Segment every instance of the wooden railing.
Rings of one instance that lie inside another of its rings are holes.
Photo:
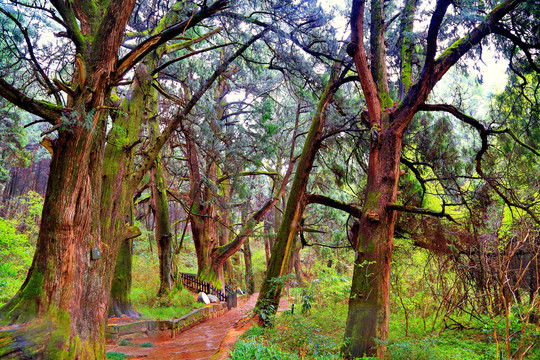
[[[211,283],[205,282],[197,278],[196,274],[188,273],[181,273],[182,284],[192,290],[199,292],[203,292],[207,294],[211,294],[216,296],[220,301],[226,301],[229,309],[237,306],[237,295],[229,286],[225,286],[226,295],[219,289],[215,288]]]

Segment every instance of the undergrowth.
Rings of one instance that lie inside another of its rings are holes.
[[[312,281],[307,288],[292,289],[290,302],[296,303],[294,314],[289,311],[283,313],[272,319],[273,326],[269,328],[253,327],[246,332],[230,354],[232,360],[261,359],[301,359],[326,360],[341,359],[340,350],[343,344],[344,327],[346,322],[348,293],[351,279],[328,271]],[[468,328],[447,326],[436,313],[427,312],[422,316],[409,316],[407,334],[405,332],[405,318],[403,310],[398,304],[393,298],[390,305],[392,310],[389,339],[385,343],[389,360],[449,360],[453,359],[476,360],[507,359],[506,352],[502,339],[505,332],[504,321],[486,313],[482,318],[472,319],[466,314],[456,314],[454,320],[458,323],[466,323]],[[540,346],[536,343],[523,359],[540,359]],[[533,325],[529,325],[527,335],[528,344],[533,344],[539,330]],[[512,351],[519,345],[519,334],[516,333],[509,344]],[[520,323],[511,324],[517,330]],[[363,359],[376,359],[365,356]]]
[[[155,270],[159,268],[159,261],[157,255],[147,249],[143,249],[145,242],[142,240],[135,242],[135,253],[133,257],[133,281],[131,297],[134,308],[140,313],[142,317],[161,320],[167,320],[180,317],[189,313],[194,309],[204,306],[197,302],[193,294],[179,284],[169,292],[168,296],[157,297],[157,293],[159,288],[159,273]]]

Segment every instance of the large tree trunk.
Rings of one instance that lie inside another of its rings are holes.
[[[109,288],[117,249],[104,247],[101,241],[99,211],[101,167],[99,154],[102,150],[94,144],[102,143],[104,133],[99,128],[92,137],[84,126],[72,126],[72,132],[65,130],[56,142],[52,159],[50,176],[48,182],[36,252],[26,280],[14,298],[1,309],[2,323],[27,325],[13,328],[13,332],[3,332],[0,336],[9,338],[0,342],[0,357],[48,359],[60,359],[68,356],[86,359],[101,359],[104,355],[104,330],[107,308]],[[93,260],[91,256],[92,249],[101,249],[103,257]]]
[[[84,31],[94,30],[95,41],[89,49],[79,43],[76,72],[80,75],[73,79],[73,85],[77,90],[67,103],[71,111],[62,118],[55,120],[64,124],[58,128],[58,139],[49,143],[53,153],[35,255],[27,277],[21,288],[14,298],[0,310],[3,323],[25,325],[13,326],[13,332],[2,331],[0,347],[0,357],[47,359],[77,358],[82,359],[102,359],[105,355],[105,328],[111,282],[120,242],[103,242],[101,231],[104,226],[119,228],[123,226],[118,214],[102,222],[101,216],[102,165],[107,115],[102,109],[109,92],[106,81],[112,71],[125,27],[135,1],[113,2],[104,14],[101,22],[88,27]]]
[[[123,243],[118,253],[114,276],[111,287],[111,301],[109,313],[110,315],[119,317],[123,315],[134,317],[138,317],[139,315],[133,308],[131,301],[132,267],[132,256],[133,246],[132,239],[126,239]]]
[[[0,94],[16,105],[49,121],[59,133],[56,140],[45,139],[53,154],[35,256],[27,277],[21,288],[14,298],[0,310],[3,325],[10,325],[0,331],[0,357],[43,359],[105,359],[105,329],[111,284],[118,250],[123,240],[134,236],[135,229],[125,225],[126,209],[132,199],[120,190],[123,184],[113,181],[113,186],[102,189],[102,167],[115,167],[116,163],[104,161],[104,153],[108,102],[111,87],[149,52],[225,6],[225,2],[220,0],[192,16],[189,20],[178,24],[138,46],[122,59],[117,59],[126,24],[132,12],[135,0],[91,3],[78,2],[67,3],[59,1],[52,2],[58,13],[77,54],[73,62],[74,74],[71,83],[60,86],[66,91],[68,100],[65,108],[27,97],[4,80],[0,78]],[[128,188],[134,189],[180,120],[175,119],[167,127],[158,141],[153,144],[137,173],[130,177]],[[182,111],[187,114],[213,82],[219,73],[210,78]]]
[[[370,355],[375,355],[376,349],[376,339],[387,339],[388,335],[389,313],[389,288],[390,266],[392,256],[395,212],[386,210],[387,204],[396,202],[399,173],[399,162],[401,147],[401,136],[388,130],[381,133],[378,145],[374,145],[370,151],[369,168],[363,211],[360,221],[359,237],[357,241],[357,256],[355,263],[349,306],[345,338],[350,339],[344,350],[344,355],[348,358],[360,357],[365,354]],[[384,354],[384,347],[380,346],[378,355],[382,358]]]

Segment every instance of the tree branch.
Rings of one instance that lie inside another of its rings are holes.
[[[11,14],[0,7],[0,11],[14,22],[21,32],[22,33],[28,48],[28,51],[33,64],[37,71],[41,76],[43,80],[48,88],[51,94],[53,94],[56,100],[57,106],[62,106],[62,102],[59,95],[58,96],[58,91],[51,81],[45,73],[35,56],[33,49],[33,46],[29,37],[28,32],[16,18],[16,17]]]
[[[247,43],[242,46],[232,55],[228,58],[216,69],[212,75],[198,91],[194,94],[186,105],[166,127],[160,136],[158,136],[153,146],[145,152],[146,155],[141,165],[137,171],[133,176],[131,186],[135,188],[144,175],[151,167],[157,156],[169,138],[172,133],[188,115],[200,99],[212,85],[218,77],[225,72],[233,61],[266,33],[268,29],[265,29],[258,34],[252,37]]]
[[[536,214],[528,207],[510,200],[510,198],[501,191],[493,179],[492,179],[483,172],[482,166],[482,157],[488,148],[488,136],[498,133],[507,133],[515,139],[520,145],[524,146],[524,144],[516,138],[510,130],[496,131],[490,129],[486,129],[479,121],[469,116],[462,113],[456,108],[454,106],[441,104],[433,105],[426,104],[419,107],[419,109],[427,111],[445,111],[450,113],[460,120],[472,126],[478,131],[482,145],[476,156],[476,171],[500,197],[509,207],[514,207],[525,211],[536,223],[540,224],[540,220]],[[537,155],[538,155],[537,151],[532,148],[525,146],[527,148]]]
[[[83,34],[82,34],[78,24],[74,13],[71,7],[66,5],[69,3],[59,0],[51,0],[51,3],[58,12],[62,18],[63,22],[63,26],[66,28],[68,37],[72,40],[76,48],[76,52],[82,54],[86,53],[86,45]]]
[[[355,218],[360,219],[362,213],[361,209],[352,204],[345,203],[331,198],[323,195],[307,194],[305,200],[305,205],[312,204],[319,204],[323,205],[344,211],[348,213]]]
[[[439,212],[434,211],[429,209],[412,207],[394,204],[388,204],[386,208],[391,211],[399,211],[419,214],[423,215],[427,215],[442,218],[446,218],[454,223],[458,224],[452,217],[452,216],[448,214],[443,211]]]
[[[391,126],[396,132],[401,133],[405,130],[415,114],[418,110],[419,106],[425,102],[429,94],[433,88],[449,69],[463,56],[489,34],[493,31],[493,27],[506,15],[515,9],[523,0],[506,0],[494,8],[481,23],[465,36],[459,39],[443,52],[434,62],[432,71],[423,71],[418,81],[410,88],[399,107],[394,111],[393,116],[395,120]]]
[[[190,18],[170,27],[159,33],[150,37],[138,45],[118,62],[114,76],[112,76],[112,82],[113,84],[121,80],[125,73],[131,69],[136,64],[149,53],[168,41],[207,18],[227,7],[228,3],[228,0],[218,0],[208,7],[204,7]]]
[[[0,78],[0,96],[1,96],[18,107],[42,118],[54,125],[59,123],[65,109],[47,102],[36,100],[27,96],[23,93],[14,87],[2,78]]]
[[[256,171],[244,171],[246,172],[242,172],[235,174],[228,174],[223,176],[218,179],[217,180],[217,184],[219,184],[224,181],[229,179],[234,176],[252,176],[264,175],[268,176],[272,178],[276,177],[278,175],[276,172]]]
[[[421,76],[430,76],[433,68],[437,47],[437,39],[440,27],[446,13],[448,6],[453,2],[449,0],[438,0],[434,13],[431,19],[427,37],[427,44],[426,57],[423,71]]]
[[[370,70],[368,62],[363,38],[364,36],[364,13],[365,1],[361,0],[353,0],[351,19],[351,42],[347,47],[347,53],[354,59],[363,92],[365,97],[368,110],[370,127],[380,123],[381,115],[381,105],[378,98],[377,88]]]

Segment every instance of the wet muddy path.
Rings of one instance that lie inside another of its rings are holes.
[[[258,293],[251,296],[249,300],[242,305],[227,312],[223,316],[208,320],[181,333],[172,339],[165,332],[161,337],[155,338],[146,337],[132,340],[133,346],[121,346],[113,344],[107,345],[107,352],[120,352],[132,357],[138,357],[149,360],[166,359],[198,360],[209,359],[225,359],[230,349],[240,335],[248,329],[252,322],[245,323],[256,302]],[[139,343],[151,342],[154,347],[140,347]],[[280,309],[284,309],[289,306],[283,299],[280,305]]]

